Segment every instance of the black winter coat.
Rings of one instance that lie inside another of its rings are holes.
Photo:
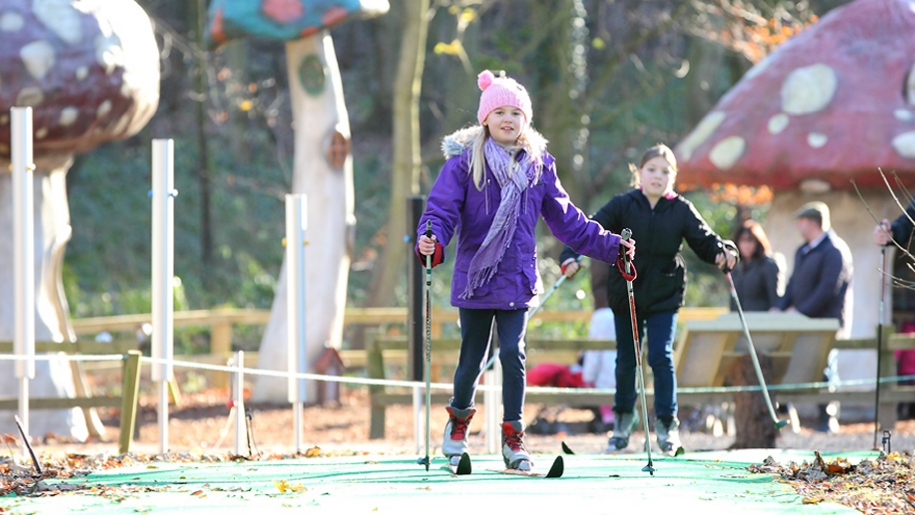
[[[624,228],[630,228],[636,243],[636,258],[634,262],[638,274],[633,283],[637,314],[640,319],[659,313],[676,311],[683,303],[686,284],[686,268],[684,259],[680,253],[684,239],[699,258],[712,264],[723,247],[736,249],[732,242],[723,240],[714,233],[690,201],[676,194],[669,198],[660,198],[653,210],[646,196],[638,188],[626,193],[615,196],[592,217],[606,229],[618,235]],[[625,280],[617,268],[612,267],[608,281],[609,303],[616,316],[629,317],[628,293]],[[560,262],[578,255],[566,246],[561,253]]]

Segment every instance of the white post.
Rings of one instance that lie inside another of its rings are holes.
[[[28,361],[15,361],[15,374],[20,380],[18,409],[25,436],[29,437],[29,380],[35,377],[35,298],[34,223],[32,123],[32,109],[28,107],[13,107],[11,111],[12,125],[11,139],[14,233],[14,315],[15,319],[14,340],[14,353],[19,356],[28,356]]]
[[[244,351],[237,351],[235,357],[235,365],[237,370],[234,374],[233,397],[233,404],[235,408],[235,456],[242,456],[244,451],[247,434],[246,413],[244,403]]]
[[[154,139],[152,150],[152,323],[152,357],[166,361],[152,366],[152,379],[159,382],[159,412],[160,452],[164,455],[168,450],[168,386],[173,377],[173,318],[174,302],[173,287],[174,265],[174,196],[178,194],[174,187],[174,145],[172,139]]]
[[[301,453],[303,404],[307,397],[305,381],[293,375],[307,372],[306,357],[306,308],[305,285],[305,239],[307,227],[307,197],[302,194],[286,194],[286,254],[285,258],[287,265],[287,335],[288,357],[287,363],[289,375],[288,390],[288,401],[293,404],[296,453]]]

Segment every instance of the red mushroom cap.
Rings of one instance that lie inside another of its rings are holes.
[[[680,181],[688,185],[727,183],[790,189],[809,179],[819,179],[838,189],[849,189],[853,178],[860,187],[883,184],[878,170],[915,173],[915,0],[859,0],[828,12],[821,21],[788,41],[749,71],[675,149],[683,172]]]
[[[33,107],[34,144],[35,156],[53,153],[68,154],[86,151],[102,143],[128,137],[139,131],[155,113],[159,97],[159,53],[148,15],[132,0],[118,0],[114,2],[83,2],[76,0],[0,0],[0,110],[0,156],[8,156],[10,135],[9,111],[11,107]]]

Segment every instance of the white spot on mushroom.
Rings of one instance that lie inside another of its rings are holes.
[[[108,114],[111,110],[112,104],[110,100],[105,100],[98,106],[97,111],[97,118],[101,118]]]
[[[24,19],[20,14],[12,12],[7,12],[0,15],[0,31],[7,32],[14,32],[20,30],[24,25]]]
[[[683,160],[689,160],[695,149],[704,143],[709,136],[724,120],[726,116],[724,112],[714,111],[707,114],[681,144],[680,149]]]
[[[105,69],[107,74],[111,74],[117,67],[123,65],[124,61],[124,54],[120,40],[116,34],[103,35],[98,36],[95,41],[96,55],[97,62]]]
[[[37,107],[43,100],[43,92],[37,87],[28,86],[21,89],[17,96],[16,103],[16,107]]]
[[[78,108],[71,106],[63,108],[60,114],[59,120],[58,124],[65,127],[73,124],[77,120],[79,113]]]
[[[789,118],[787,114],[783,113],[779,113],[772,116],[768,121],[767,127],[769,132],[774,135],[780,133],[788,126],[789,122]]]
[[[785,112],[796,115],[812,113],[821,110],[829,104],[835,93],[837,86],[837,78],[833,69],[827,65],[821,63],[796,69],[788,75],[782,85],[781,92],[782,107]]]
[[[833,187],[827,182],[821,179],[815,178],[807,178],[800,182],[799,189],[806,194],[823,194],[829,192]]]
[[[31,76],[35,79],[40,81],[54,65],[55,57],[54,47],[48,42],[43,40],[39,40],[24,45],[20,50],[20,56],[26,68]]]
[[[42,127],[35,131],[35,135],[36,139],[44,139],[48,134],[48,130],[46,127]]]
[[[732,167],[739,159],[743,154],[746,147],[746,142],[742,137],[736,136],[730,136],[718,142],[712,149],[709,154],[709,160],[718,168],[722,170],[726,170]]]
[[[911,111],[901,108],[894,111],[894,115],[897,120],[905,122],[906,121],[910,121],[913,119],[913,115]]]
[[[73,45],[80,42],[82,38],[81,13],[74,8],[73,0],[32,0],[32,11],[41,23],[68,44]]]
[[[820,148],[828,142],[828,138],[825,134],[814,132],[808,134],[807,141],[809,145],[813,148]]]
[[[87,66],[81,66],[77,68],[75,73],[78,80],[83,80],[87,78],[89,71]]]
[[[915,159],[915,131],[910,131],[898,135],[892,139],[892,146],[899,155],[905,158]]]

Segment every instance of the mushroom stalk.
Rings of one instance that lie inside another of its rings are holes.
[[[345,158],[336,163],[331,162],[337,134],[348,142],[350,137],[348,116],[344,102],[342,83],[331,37],[325,30],[315,35],[286,43],[286,47],[295,140],[293,192],[307,194],[308,226],[305,266],[306,302],[306,363],[311,366],[326,346],[339,347],[341,342],[351,248],[355,223],[351,156],[346,151]],[[259,355],[259,367],[286,370],[286,330],[288,323],[286,315],[286,266],[284,262],[272,308],[270,320],[264,334]],[[286,399],[286,380],[259,376],[255,385],[254,399],[281,401]],[[314,402],[317,397],[317,382],[306,381],[306,402]]]

